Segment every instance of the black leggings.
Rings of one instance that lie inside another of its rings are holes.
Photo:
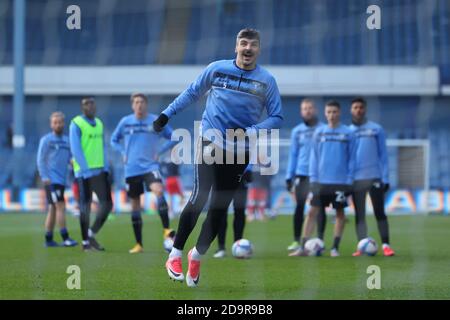
[[[79,186],[80,200],[79,199],[80,214],[80,222],[82,237],[84,241],[88,240],[88,232],[90,221],[90,211],[92,200],[92,193],[95,192],[99,201],[99,211],[97,212],[95,221],[91,229],[95,234],[99,231],[105,222],[113,206],[111,194],[111,187],[106,171],[100,174],[86,179],[80,178],[76,179]]]
[[[245,225],[245,211],[247,199],[247,193],[248,189],[246,181],[241,181],[238,188],[235,193],[233,198],[234,214],[233,226],[234,236],[234,241],[236,241],[243,238],[243,234]],[[218,234],[218,245],[220,250],[225,250],[226,235],[227,225],[227,215],[224,215],[222,222],[221,222]]]
[[[366,215],[366,194],[369,192],[377,222],[379,232],[383,243],[389,244],[389,227],[387,218],[384,207],[384,192],[382,182],[378,179],[372,179],[368,180],[359,180],[354,182],[352,196],[355,208],[355,224],[358,240],[360,240],[367,237],[367,226],[365,217]]]
[[[304,211],[306,200],[310,190],[309,177],[307,176],[297,176],[295,180],[295,190],[296,206],[293,219],[294,233],[294,241],[300,241],[303,226],[304,218]],[[317,219],[318,237],[323,240],[326,224],[326,217],[325,210],[322,206],[319,213]]]
[[[223,150],[223,164],[212,164],[200,163],[198,158],[203,154],[204,150],[211,142],[203,141],[201,145],[201,150],[197,154],[197,162],[194,166],[194,186],[189,200],[181,213],[177,234],[175,238],[174,246],[176,249],[183,250],[186,242],[197,222],[198,218],[206,203],[210,194],[210,203],[206,218],[202,226],[196,247],[200,254],[205,254],[213,240],[217,235],[222,221],[227,212],[229,205],[240,182],[240,178],[248,164],[249,158],[247,153],[243,164],[237,164],[236,154],[234,157],[234,164],[226,164],[226,154]]]

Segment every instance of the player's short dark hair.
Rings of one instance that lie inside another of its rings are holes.
[[[352,106],[355,103],[361,103],[365,108],[367,105],[367,104],[366,100],[362,97],[354,97],[356,98],[352,99],[351,104]]]
[[[340,105],[340,103],[338,101],[334,100],[329,100],[325,105],[325,106],[329,106],[336,107],[339,109],[341,108]]]
[[[258,40],[258,43],[260,43],[260,34],[258,30],[251,28],[244,28],[238,32],[236,40],[238,41],[240,39],[244,38],[253,40],[254,39]]]
[[[145,94],[141,93],[133,93],[130,98],[131,103],[133,103],[135,98],[141,97],[139,98],[142,98],[145,102],[147,105],[148,103],[148,98]]]
[[[84,97],[83,99],[82,97],[81,104],[82,106],[86,105],[90,103],[95,103],[95,101],[94,97]]]

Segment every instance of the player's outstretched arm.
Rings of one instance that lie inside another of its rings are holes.
[[[156,132],[161,132],[164,127],[172,116],[183,110],[201,97],[211,88],[212,80],[212,76],[215,64],[216,63],[212,63],[199,75],[197,79],[170,104],[159,116],[153,123],[153,127]]]

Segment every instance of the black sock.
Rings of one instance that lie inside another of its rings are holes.
[[[85,203],[80,202],[80,207],[79,205],[80,213],[79,219],[80,223],[80,226],[82,238],[83,241],[87,241],[89,239],[88,234],[89,227],[90,223],[90,210],[91,202]]]
[[[60,228],[60,233],[63,240],[64,241],[66,241],[69,237],[69,236],[68,232],[66,228],[62,228],[61,230]]]
[[[240,210],[242,209],[236,210],[235,208],[235,214],[233,223],[234,237],[234,241],[236,241],[242,239],[245,226],[245,209]]]
[[[225,246],[226,239],[227,223],[227,215],[224,215],[220,224],[217,237],[218,243],[218,250],[224,250]]]
[[[338,250],[341,238],[342,237],[334,237],[333,244],[333,249],[334,249]]]
[[[382,243],[390,244],[388,243],[390,242],[389,235],[389,227],[387,219],[385,218],[386,219],[381,219],[377,221],[379,232],[381,236]]]
[[[142,221],[141,212],[139,211],[133,211],[131,215],[133,229],[134,231],[136,242],[142,246],[142,227],[143,223]]]
[[[157,199],[158,209],[159,214],[161,219],[162,224],[164,229],[169,229],[169,224],[168,207],[164,196],[162,195]]]
[[[47,231],[45,234],[45,238],[46,242],[54,241],[53,240],[53,232],[51,231]]]

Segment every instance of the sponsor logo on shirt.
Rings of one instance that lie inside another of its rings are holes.
[[[322,132],[318,134],[318,138],[320,142],[338,142],[345,143],[349,142],[349,135],[345,133],[334,132]]]
[[[267,84],[259,81],[233,75],[227,74],[220,72],[215,72],[213,76],[212,87],[221,88],[242,92],[249,94],[254,95],[260,98],[264,99],[266,94]]]

